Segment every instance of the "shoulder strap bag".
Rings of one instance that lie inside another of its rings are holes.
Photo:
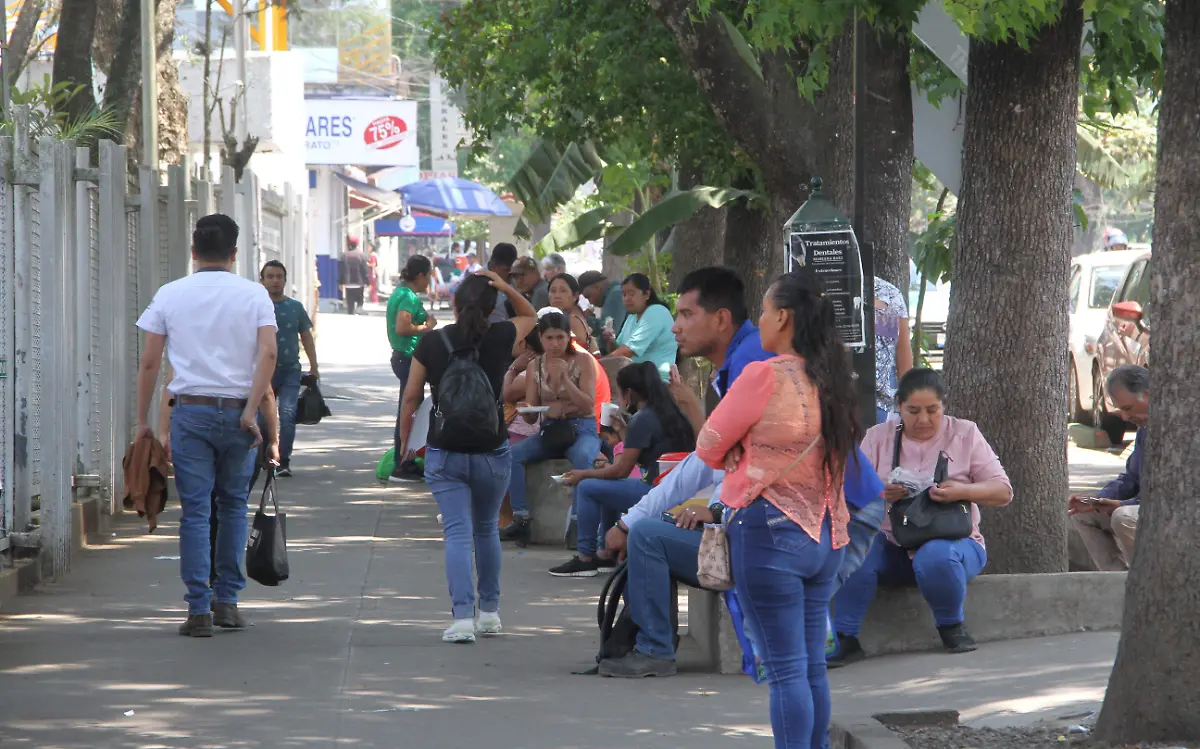
[[[892,534],[898,546],[914,551],[928,541],[937,539],[956,540],[969,537],[973,529],[971,503],[963,501],[948,503],[935,502],[929,495],[930,490],[926,489],[919,493],[896,501],[889,508]],[[934,484],[942,484],[946,479],[949,457],[941,451],[935,468]],[[895,445],[893,453],[893,469],[899,466],[903,423],[897,427]]]

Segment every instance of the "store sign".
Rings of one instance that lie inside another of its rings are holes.
[[[419,167],[419,152],[417,142],[417,102],[377,98],[373,99],[306,99],[305,140],[307,164]]]
[[[852,230],[840,230],[793,232],[788,238],[788,271],[796,264],[807,266],[815,272],[822,285],[825,299],[833,305],[837,327],[845,345],[849,347],[864,347],[866,341],[863,315],[864,277],[858,245]]]
[[[429,89],[431,121],[431,158],[432,170],[440,176],[450,176],[457,177],[457,153],[462,132],[464,128],[461,113],[448,97],[449,92],[443,80],[435,74],[430,80]]]

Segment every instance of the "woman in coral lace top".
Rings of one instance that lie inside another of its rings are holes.
[[[697,456],[715,468],[726,468],[721,501],[735,512],[727,521],[733,579],[751,638],[757,645],[770,690],[770,713],[776,749],[826,747],[831,705],[825,660],[826,615],[846,543],[848,515],[841,484],[847,457],[855,449],[860,430],[849,362],[835,325],[832,304],[821,295],[819,281],[809,269],[784,275],[768,290],[759,324],[764,349],[778,355],[768,361],[749,364],[710,417],[698,439]]]

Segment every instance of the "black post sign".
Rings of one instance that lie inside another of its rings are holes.
[[[788,258],[790,271],[793,264],[806,265],[816,273],[823,287],[826,300],[833,305],[839,331],[846,347],[861,348],[866,346],[866,329],[864,323],[864,276],[858,244],[852,229],[823,228],[810,231],[792,231],[789,236]]]

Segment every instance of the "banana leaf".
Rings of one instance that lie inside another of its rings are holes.
[[[580,186],[592,180],[604,164],[593,144],[586,142],[582,144],[571,143],[562,148],[547,140],[540,140],[517,170],[507,186],[524,205],[523,220],[527,225],[540,223],[553,214],[557,208],[571,200]]]
[[[539,258],[549,253],[565,251],[602,236],[613,210],[608,207],[598,207],[579,216],[572,221],[556,225],[533,249],[534,255]]]
[[[648,242],[659,232],[687,220],[704,207],[720,207],[732,201],[744,198],[753,200],[758,196],[754,192],[725,187],[714,187],[702,186],[669,194],[635,220],[616,237],[604,250],[618,256],[629,255],[642,251]]]

